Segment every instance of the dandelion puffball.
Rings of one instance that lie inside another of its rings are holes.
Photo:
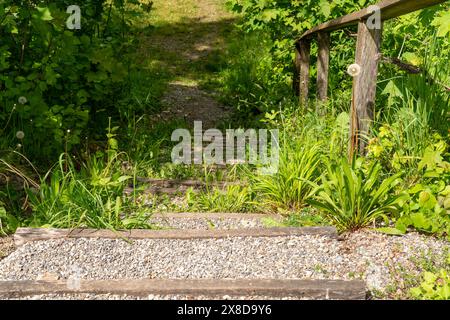
[[[25,135],[23,131],[18,131],[16,134],[16,138],[20,140],[21,140],[23,139]]]
[[[353,64],[348,67],[347,72],[350,76],[355,77],[359,75],[361,71],[361,67],[357,64]]]
[[[20,98],[19,96],[18,102],[23,105],[27,103],[27,98],[23,96],[21,96]]]

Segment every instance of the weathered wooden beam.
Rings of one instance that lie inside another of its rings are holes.
[[[354,76],[353,85],[352,101],[351,120],[351,125],[350,132],[351,134],[349,155],[351,159],[356,151],[364,155],[367,144],[365,139],[368,135],[371,124],[373,120],[374,114],[378,68],[379,61],[381,57],[380,50],[382,29],[372,29],[368,27],[366,21],[361,21],[358,26],[358,33],[356,53],[356,63],[359,67],[359,73]]]
[[[172,230],[151,230],[137,229],[125,231],[100,230],[92,229],[71,229],[27,228],[18,228],[14,236],[14,242],[17,247],[21,246],[29,242],[70,238],[77,239],[81,238],[126,239],[136,240],[143,239],[177,239],[181,240],[198,239],[215,239],[235,237],[275,237],[298,236],[308,235],[323,236],[334,238],[338,236],[337,230],[333,227],[304,227],[300,228],[286,227],[273,227],[275,228],[249,229],[219,230],[184,230],[180,229]]]
[[[295,95],[298,96],[300,95],[300,69],[301,67],[299,46],[297,45],[296,44],[295,50],[294,69],[293,88]]]
[[[111,294],[148,297],[150,295],[173,295],[206,296],[214,297],[227,295],[234,296],[257,296],[282,297],[295,297],[301,299],[364,300],[366,296],[366,286],[363,280],[323,280],[301,279],[199,279],[148,279],[93,280],[79,280],[78,286],[68,285],[68,280],[34,281],[0,281],[0,298],[9,297],[22,297],[51,294],[56,295],[71,294],[78,295],[83,293],[96,294]]]
[[[381,20],[387,20],[435,5],[446,2],[448,0],[385,0],[378,3],[376,6],[380,8]],[[366,8],[361,10],[333,20],[321,24],[309,30],[302,35],[299,40],[309,37],[318,32],[329,32],[353,25],[357,25],[361,20],[365,20],[373,14],[373,13]]]
[[[308,102],[309,87],[310,75],[310,54],[311,42],[308,38],[298,43],[298,49],[300,56],[300,73],[299,86],[300,104],[305,107],[307,106]]]
[[[329,33],[325,33],[321,32],[322,33],[318,33],[318,54],[317,77],[317,90],[318,100],[323,102],[327,100],[328,94],[328,82],[329,68],[330,46],[330,37]]]

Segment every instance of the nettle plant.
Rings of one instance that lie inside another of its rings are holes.
[[[13,140],[17,131],[25,132],[25,137],[21,141],[28,151],[33,150],[33,157],[42,160],[49,158],[80,143],[82,135],[90,122],[98,121],[97,114],[100,110],[107,110],[109,114],[115,114],[115,104],[127,78],[128,68],[122,56],[129,44],[124,37],[126,25],[121,19],[125,0],[113,1],[109,6],[105,0],[85,0],[79,5],[81,13],[81,29],[67,29],[67,20],[70,16],[66,9],[74,3],[68,0],[49,1],[35,0],[5,0],[0,3],[0,124],[0,132],[3,137],[8,136]]]

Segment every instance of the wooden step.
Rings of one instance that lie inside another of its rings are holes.
[[[344,281],[340,280],[304,280],[300,279],[286,280],[236,280],[214,279],[124,279],[122,280],[80,280],[76,289],[65,281],[60,280],[50,281],[0,281],[0,297],[6,297],[29,296],[45,294],[77,294],[81,293],[102,294],[114,294],[134,296],[165,295],[214,296],[250,296],[283,297],[293,297],[301,299],[362,300],[366,298],[366,287],[364,282],[359,280]]]
[[[297,236],[310,235],[325,236],[335,238],[338,236],[337,231],[334,227],[321,227],[285,228],[281,227],[279,228],[239,229],[231,230],[140,230],[118,231],[106,230],[84,229],[67,229],[23,228],[18,228],[14,236],[15,245],[18,247],[28,242],[57,239],[66,238],[88,238],[125,239],[135,240],[142,239],[183,239],[187,240],[192,239],[216,239],[234,237],[274,237]]]

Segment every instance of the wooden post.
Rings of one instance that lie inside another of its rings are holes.
[[[319,101],[327,101],[328,85],[329,62],[330,52],[330,36],[328,32],[318,32],[318,60],[317,73],[318,71],[317,78],[317,92]]]
[[[356,55],[356,63],[360,68],[359,74],[354,77],[353,84],[351,120],[351,126],[350,131],[351,135],[349,155],[351,159],[357,150],[364,155],[367,144],[367,138],[372,120],[373,122],[375,105],[378,64],[381,57],[380,50],[382,29],[369,29],[365,20],[359,22]]]
[[[308,99],[309,88],[310,70],[310,51],[311,43],[309,39],[303,39],[298,43],[299,47],[298,48],[300,56],[300,81],[299,85],[300,103],[302,106],[307,107]]]
[[[293,86],[294,94],[297,96],[299,96],[300,92],[300,70],[301,66],[300,59],[300,52],[299,45],[300,44],[296,43],[295,50],[294,70]]]

